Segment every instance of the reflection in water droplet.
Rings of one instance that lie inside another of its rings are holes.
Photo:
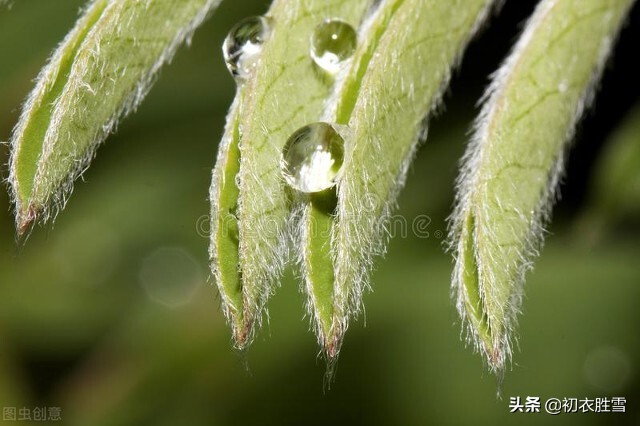
[[[226,64],[233,77],[238,81],[242,81],[250,76],[257,63],[258,58],[262,50],[262,46],[270,30],[269,22],[265,17],[257,16],[244,19],[233,27],[227,36],[223,44],[223,53]]]
[[[306,193],[312,193],[326,190],[334,185],[343,163],[344,151],[344,140],[332,125],[325,123],[319,122],[304,126],[296,131],[287,141],[283,150],[281,164],[281,171],[286,182],[296,190]]]
[[[352,56],[355,51],[357,43],[357,35],[355,29],[347,23],[338,19],[328,19],[316,27],[311,37],[310,55],[316,64],[322,69],[331,74],[336,74],[341,68],[344,62]]]
[[[632,368],[630,360],[627,354],[626,354],[616,347],[604,346],[595,349],[589,353],[585,360],[583,369],[585,378],[591,387],[598,391],[605,392],[618,392],[623,390],[630,377]]]
[[[186,304],[191,301],[198,287],[203,281],[203,276],[200,264],[184,249],[176,247],[162,247],[147,256],[142,263],[139,275],[140,282],[150,299],[160,304],[170,307],[178,307]]]

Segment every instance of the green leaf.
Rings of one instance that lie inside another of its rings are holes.
[[[243,85],[230,109],[223,138],[219,145],[218,157],[213,173],[210,191],[211,211],[211,238],[209,252],[212,271],[222,299],[222,306],[225,316],[232,326],[236,346],[243,347],[247,342],[249,330],[245,325],[242,292],[242,279],[238,268],[239,262],[239,254],[238,250],[239,238],[237,216],[237,211],[239,191],[236,180],[240,165],[240,157],[239,144],[240,137],[239,124],[241,113]]]
[[[312,224],[321,225],[316,233],[299,233],[309,238],[302,246],[307,286],[320,340],[329,359],[337,357],[349,320],[362,310],[362,294],[369,286],[369,276],[375,256],[385,252],[385,222],[389,216],[419,142],[426,133],[425,118],[440,99],[451,73],[467,43],[487,16],[493,1],[481,0],[445,2],[421,0],[387,0],[380,3],[377,9],[359,29],[359,45],[349,70],[336,85],[336,90],[326,106],[323,120],[347,126],[344,167],[337,185],[337,212],[310,207],[306,216],[307,228]],[[328,217],[332,226],[328,233],[324,228]],[[332,272],[319,274],[315,271],[328,269]]]
[[[540,246],[544,223],[549,214],[563,165],[564,152],[572,138],[576,123],[593,98],[594,89],[617,34],[633,0],[543,0],[539,4],[510,56],[494,77],[476,127],[475,134],[467,150],[458,185],[457,203],[453,218],[451,243],[456,259],[453,277],[453,290],[459,312],[477,349],[485,356],[492,370],[500,372],[511,353],[512,332],[521,303],[524,276]]]
[[[73,180],[87,168],[97,147],[117,124],[118,119],[135,109],[147,93],[159,68],[170,60],[177,47],[190,38],[194,30],[218,4],[220,0],[151,0],[145,1],[109,0],[94,0],[87,7],[73,29],[54,53],[50,61],[37,78],[36,86],[28,98],[11,141],[12,149],[10,181],[16,206],[16,221],[19,234],[23,234],[37,218],[46,219],[57,209],[62,208],[72,188]]]
[[[280,168],[281,152],[289,136],[301,126],[317,119],[321,115],[324,101],[330,96],[331,86],[317,74],[309,54],[311,34],[316,26],[327,18],[337,17],[356,25],[369,6],[370,0],[345,0],[322,1],[300,0],[276,0],[266,15],[272,27],[269,35],[262,46],[262,52],[252,75],[241,85],[231,110],[213,176],[211,195],[212,209],[212,230],[210,251],[212,270],[222,297],[223,309],[232,326],[236,346],[242,348],[251,342],[257,324],[261,321],[268,297],[272,292],[287,260],[287,230],[291,206],[291,201],[282,178]]]

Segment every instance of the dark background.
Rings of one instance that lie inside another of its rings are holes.
[[[429,238],[396,236],[374,275],[374,291],[366,296],[366,321],[356,321],[348,332],[332,389],[323,388],[324,365],[304,314],[302,297],[290,272],[270,304],[270,320],[246,355],[233,351],[214,287],[207,283],[207,239],[197,227],[208,213],[207,194],[217,146],[235,87],[222,62],[220,46],[228,29],[242,17],[267,11],[266,1],[226,1],[197,33],[190,48],[182,48],[137,113],[122,122],[116,134],[110,137],[54,225],[36,229],[23,249],[15,244],[10,204],[5,193],[0,191],[0,407],[61,407],[64,425],[413,424],[640,424],[640,339],[637,326],[640,315],[640,229],[638,188],[608,184],[604,159],[615,144],[634,143],[640,151],[638,52],[640,9],[636,5],[605,74],[596,104],[581,123],[545,247],[528,281],[519,330],[519,345],[502,387],[503,399],[496,398],[497,382],[460,338],[460,327],[449,294],[451,259],[443,250],[443,236],[453,196],[453,180],[480,97],[492,73],[507,53],[536,2],[510,0],[470,47],[414,165],[400,199],[398,212],[410,222],[420,214],[431,217]],[[0,140],[8,140],[22,102],[51,51],[74,23],[81,0],[14,0],[11,8],[0,6]],[[571,397],[627,397],[627,413],[583,415],[508,414],[510,396]],[[617,129],[622,126],[639,129],[624,141]],[[0,146],[1,163],[7,162],[7,146]],[[620,201],[606,204],[605,195]]]

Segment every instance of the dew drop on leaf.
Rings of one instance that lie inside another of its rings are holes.
[[[287,183],[296,190],[305,193],[313,193],[322,191],[332,187],[335,183],[343,163],[344,153],[344,140],[333,125],[323,122],[319,122],[306,125],[294,132],[287,141],[283,149],[281,164],[282,175]]]
[[[233,27],[225,39],[223,46],[223,54],[227,67],[234,78],[240,82],[246,80],[251,74],[257,63],[257,61],[262,50],[262,46],[270,31],[270,26],[267,18],[259,16],[255,16],[244,19]]]
[[[350,24],[338,19],[328,19],[316,27],[311,37],[310,50],[310,54],[314,62],[322,69],[328,73],[333,75],[337,73],[345,62],[352,56],[355,51],[357,43],[357,35],[355,30]]]

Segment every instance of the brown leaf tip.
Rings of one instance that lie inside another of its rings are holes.
[[[33,225],[36,221],[38,212],[36,208],[31,204],[26,211],[22,211],[18,213],[16,220],[16,229],[18,238],[21,238],[28,234],[28,233],[32,228]]]

